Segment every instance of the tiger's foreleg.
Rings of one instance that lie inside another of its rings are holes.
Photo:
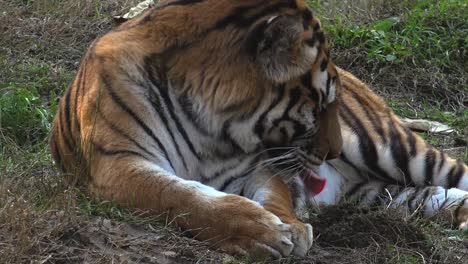
[[[122,205],[147,211],[154,215],[167,213],[169,221],[178,225],[193,234],[197,239],[207,241],[214,247],[224,250],[231,254],[243,254],[255,257],[262,257],[273,256],[278,257],[290,255],[293,249],[293,245],[290,240],[291,227],[253,201],[241,196],[226,194],[198,182],[185,180],[176,176],[153,163],[127,153],[120,153],[114,152],[107,155],[97,155],[91,167],[93,178],[90,188],[91,192],[103,199],[115,201]]]
[[[246,196],[260,204],[268,211],[279,217],[282,221],[290,226],[291,236],[291,240],[294,245],[293,255],[304,256],[312,245],[313,239],[312,226],[309,224],[302,223],[297,217],[294,209],[291,195],[288,186],[281,177],[267,174],[260,174],[252,178],[247,184],[245,191]]]

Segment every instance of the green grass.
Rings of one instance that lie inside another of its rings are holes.
[[[369,61],[388,62],[399,64],[425,65],[430,57],[431,63],[435,63],[447,71],[455,67],[462,67],[466,70],[466,60],[468,44],[468,25],[466,21],[466,15],[468,11],[468,5],[466,1],[460,0],[418,0],[416,1],[401,1],[398,5],[402,14],[398,16],[394,16],[364,24],[357,24],[340,16],[325,18],[326,24],[325,28],[334,47],[346,48],[359,47],[360,51],[365,52]],[[314,8],[319,10],[319,14],[328,13],[321,1],[313,1],[308,1]]]
[[[3,137],[9,138],[21,146],[31,146],[44,141],[50,131],[52,119],[57,109],[58,100],[57,95],[62,94],[66,86],[70,82],[72,74],[68,71],[55,71],[49,66],[42,64],[20,64],[18,65],[6,65],[10,70],[8,80],[4,83],[0,84],[0,131]]]

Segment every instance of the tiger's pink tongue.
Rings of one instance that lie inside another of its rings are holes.
[[[313,196],[317,195],[321,193],[325,187],[326,183],[326,179],[324,179],[320,177],[314,172],[310,170],[304,174],[302,178],[304,182],[306,188],[309,192]]]

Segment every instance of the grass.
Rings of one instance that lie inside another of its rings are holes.
[[[320,11],[320,16],[333,23],[325,27],[332,40],[332,45],[344,48],[359,47],[361,51],[365,52],[370,61],[389,62],[400,64],[423,65],[429,58],[448,71],[454,67],[462,66],[466,70],[466,63],[464,59],[468,45],[468,26],[466,22],[466,13],[468,9],[468,4],[463,0],[442,1],[418,0],[416,1],[393,1],[394,8],[403,11],[400,16],[390,16],[363,24],[357,24],[348,18],[337,16],[330,18],[325,10],[330,8],[322,6],[321,1],[309,1],[311,5]]]
[[[377,86],[386,97],[390,97],[410,91],[411,100],[416,101],[423,100],[441,104],[444,110],[456,112],[461,115],[466,111],[468,88],[467,82],[468,76],[467,52],[468,42],[468,26],[466,22],[466,16],[468,9],[468,4],[462,0],[450,0],[383,1],[379,0],[353,1],[328,1],[313,0],[308,1],[324,22],[337,63],[343,67],[352,69],[354,73],[368,82]],[[384,78],[390,81],[385,82],[377,78]],[[372,71],[373,75],[365,74]]]
[[[121,208],[112,203],[94,201],[79,190],[68,188],[53,166],[47,144],[47,137],[58,100],[72,79],[82,55],[91,41],[111,28],[113,15],[121,14],[139,0],[111,0],[107,1],[87,0],[7,0],[0,3],[0,106],[0,262],[8,263],[35,262],[51,263],[60,262],[109,262],[161,260],[162,255],[188,263],[249,263],[244,259],[237,259],[209,250],[204,244],[180,235],[180,231],[167,226],[165,218],[148,218],[139,213]],[[346,1],[308,1],[321,18],[331,41],[333,55],[338,65],[351,71],[371,85],[384,97],[398,115],[413,118],[423,118],[442,122],[455,128],[458,134],[447,136],[421,134],[431,143],[441,148],[457,149],[458,156],[468,161],[467,139],[468,105],[466,50],[467,40],[466,1],[446,0],[437,1],[423,0],[411,1],[357,0],[350,4]],[[282,260],[282,263],[308,263],[313,260],[325,263],[419,263],[423,261],[444,263],[449,258],[455,264],[462,248],[467,246],[468,234],[452,230],[425,221],[396,217],[393,227],[410,225],[423,232],[425,240],[434,253],[405,244],[396,243],[390,235],[387,242],[376,243],[353,249],[336,246],[336,241],[320,236],[308,259],[293,258]],[[349,219],[336,222],[334,227],[350,226],[356,220],[387,216],[388,212],[372,213],[338,207],[338,213],[351,215]],[[322,212],[310,221],[328,223],[327,214]],[[318,231],[334,231],[314,223]]]

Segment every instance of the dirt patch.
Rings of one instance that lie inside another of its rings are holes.
[[[158,226],[127,224],[100,217],[91,218],[89,223],[86,227],[62,237],[64,243],[71,245],[76,249],[85,250],[89,252],[98,252],[108,258],[118,262],[133,263],[193,263],[194,259],[200,263],[220,262],[228,256],[209,249],[206,244],[186,237],[174,234],[167,230]],[[73,254],[74,257],[81,256],[78,254]]]
[[[186,237],[172,229],[161,226],[148,224],[132,224],[102,217],[88,217],[81,215],[67,215],[69,212],[59,211],[51,211],[44,214],[29,212],[28,220],[19,216],[19,225],[0,225],[0,258],[7,263],[25,263],[31,261],[39,263],[156,263],[221,263],[230,256],[209,249],[206,244]],[[19,226],[29,221],[30,227]]]
[[[449,239],[443,233],[442,229],[427,221],[414,217],[410,217],[400,210],[394,209],[370,208],[356,206],[348,203],[323,208],[320,212],[307,221],[314,226],[315,246],[309,254],[309,260],[325,263],[447,263],[465,263],[468,252],[468,241],[457,241]]]
[[[414,248],[426,250],[424,243],[426,237],[420,228],[414,223],[403,218],[401,212],[394,210],[385,211],[353,206],[354,205],[345,204],[337,206],[324,208],[315,220],[313,218],[310,222],[314,227],[317,239],[316,242],[322,246],[331,246],[355,248],[364,248],[376,243],[388,243],[397,245],[414,247]]]

